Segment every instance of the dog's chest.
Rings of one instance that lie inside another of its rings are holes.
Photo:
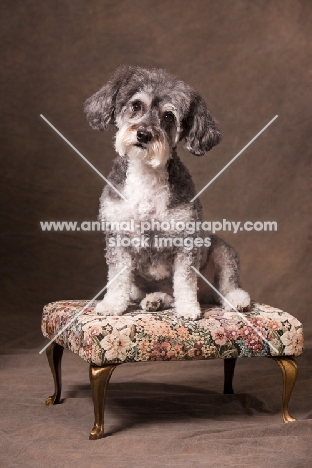
[[[156,169],[138,161],[129,161],[125,177],[124,184],[121,192],[126,199],[111,197],[105,188],[101,198],[100,211],[100,218],[102,222],[119,224],[125,221],[122,228],[117,228],[116,234],[122,234],[132,238],[142,234],[151,235],[155,232],[160,230],[163,235],[167,237],[181,237],[181,229],[176,230],[176,223],[181,222],[185,223],[199,219],[199,213],[194,209],[193,204],[183,202],[173,208],[169,208],[172,188],[170,184],[170,178],[166,168],[158,168]],[[142,223],[146,221],[151,224],[144,224],[144,229],[142,232]],[[115,228],[109,227],[110,230],[115,231]]]
[[[145,164],[131,161],[127,171],[127,176],[123,190],[123,194],[128,201],[123,203],[122,206],[124,211],[121,215],[123,219],[127,219],[131,218],[135,220],[154,219],[163,219],[166,215],[168,207],[170,191],[169,189],[168,174],[166,168],[155,169]]]

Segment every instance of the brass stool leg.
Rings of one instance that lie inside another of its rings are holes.
[[[46,350],[46,353],[53,377],[54,381],[54,386],[55,390],[53,395],[48,397],[45,401],[45,404],[48,406],[60,403],[61,391],[61,362],[64,348],[60,345],[54,342],[52,342]]]
[[[90,434],[89,439],[94,440],[99,439],[104,437],[104,412],[107,386],[113,371],[119,365],[117,364],[113,365],[108,365],[101,367],[90,365],[90,369],[89,373],[92,392],[92,396],[94,407],[94,411],[95,419],[94,426]]]
[[[272,357],[277,362],[281,369],[283,374],[283,392],[282,403],[283,419],[285,423],[297,420],[294,418],[289,414],[288,407],[289,400],[293,390],[297,377],[298,370],[296,360],[292,357]]]
[[[223,393],[226,394],[234,394],[234,391],[232,385],[235,367],[236,362],[237,358],[225,358],[224,361],[224,388]]]

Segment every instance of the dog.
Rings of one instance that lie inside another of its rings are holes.
[[[202,156],[220,142],[221,134],[202,97],[190,86],[163,69],[147,69],[136,66],[120,66],[107,83],[86,101],[84,109],[88,122],[94,130],[105,130],[111,124],[116,125],[115,149],[118,154],[108,177],[110,184],[105,186],[100,201],[99,220],[112,228],[106,230],[106,257],[108,268],[108,288],[103,300],[97,303],[96,312],[103,315],[122,315],[133,301],[139,302],[145,311],[155,311],[174,306],[177,316],[196,321],[201,315],[200,303],[217,303],[229,310],[232,306],[241,311],[249,308],[250,296],[241,288],[238,256],[232,247],[215,235],[203,238],[206,233],[189,229],[181,233],[177,226],[196,226],[200,229],[202,218],[202,209],[199,199],[191,200],[196,194],[195,187],[189,172],[177,154],[177,144],[184,139],[186,150],[197,156]],[[199,277],[196,269],[221,293],[221,297]],[[151,225],[147,237],[142,238],[142,222],[145,227]],[[129,230],[130,222],[134,228]]]

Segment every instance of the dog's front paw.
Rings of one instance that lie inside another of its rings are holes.
[[[104,299],[97,304],[94,310],[97,314],[104,316],[109,316],[111,315],[115,316],[119,316],[123,314],[123,313],[127,308],[127,302],[118,300],[105,296]]]
[[[182,318],[186,320],[195,320],[199,319],[201,315],[201,311],[199,303],[180,303],[176,300],[175,305],[176,313],[178,318]]]
[[[157,292],[153,293],[151,293],[146,295],[146,297],[142,300],[140,304],[143,310],[147,311],[148,312],[153,312],[167,308],[171,307],[173,303],[173,298],[169,295],[165,293]]]
[[[250,298],[249,294],[245,291],[241,289],[235,289],[231,291],[224,297],[228,300],[227,301],[223,300],[222,304],[225,310],[229,311],[233,310],[233,306],[236,310],[241,311],[246,311],[250,309]]]
[[[100,315],[104,316],[108,315],[112,315],[111,312],[107,306],[105,304],[103,299],[102,301],[98,302],[95,308],[94,307],[94,312]]]

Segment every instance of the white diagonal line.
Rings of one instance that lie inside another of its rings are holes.
[[[248,326],[252,328],[262,340],[266,342],[277,354],[278,355],[279,353],[277,349],[258,331],[256,327],[254,327],[252,323],[229,302],[209,281],[193,266],[192,267],[192,268],[209,286],[236,312]]]
[[[210,180],[210,182],[201,189],[201,191],[189,202],[192,202],[221,175],[238,157],[256,140],[273,122],[279,116],[277,115],[252,139],[234,158],[232,158],[229,162],[214,178]]]
[[[41,113],[40,117],[47,122],[50,127],[71,147],[94,171],[115,191],[118,195],[126,201],[128,201],[116,188],[107,178],[100,173],[98,169],[89,162],[87,158],[86,158],[75,148],[73,144],[68,141],[49,121],[49,120],[45,118]]]
[[[105,291],[105,289],[109,287],[127,267],[128,266],[124,266],[115,276],[112,280],[108,282],[104,288],[95,295],[93,299],[92,299],[84,306],[82,310],[75,315],[54,337],[45,347],[41,349],[42,350],[38,353],[40,354],[54,341],[75,321],[77,317],[81,315],[85,310],[101,293]]]

